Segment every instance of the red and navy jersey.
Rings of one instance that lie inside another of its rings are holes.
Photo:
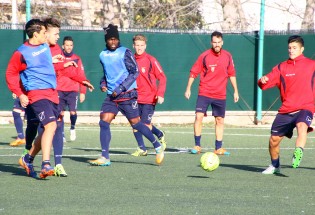
[[[49,89],[31,90],[26,92],[21,83],[20,77],[20,73],[24,71],[27,67],[27,65],[23,55],[19,51],[15,51],[12,56],[8,64],[8,66],[6,72],[6,81],[9,89],[19,97],[20,95],[24,94],[28,97],[30,105],[31,104],[42,99],[47,99],[58,105],[59,101],[57,90],[50,88]],[[27,41],[23,45],[29,46],[33,46]]]
[[[190,70],[190,77],[195,78],[200,75],[199,91],[198,95],[218,99],[226,99],[226,90],[228,78],[232,76],[236,76],[236,73],[233,61],[232,56],[228,51],[222,50],[218,53],[214,52],[211,48],[201,54]]]
[[[79,92],[80,90],[80,93],[86,94],[86,87],[83,85],[73,80],[65,75],[58,75],[57,78],[57,90],[59,91],[63,91],[70,92],[70,91]],[[68,55],[64,53],[63,54],[65,58],[63,64],[68,63],[66,62],[75,61],[78,66],[79,67],[71,66],[64,68],[64,72],[65,74],[75,72],[78,76],[82,76],[86,78],[84,71],[84,69],[81,58],[77,55],[73,53]]]
[[[82,74],[77,72],[76,69],[71,68],[65,69],[64,67],[64,63],[66,62],[62,61],[64,62],[53,63],[54,67],[57,77],[57,90],[59,90],[58,81],[61,77],[66,77],[70,79],[71,79],[77,83],[81,83],[83,81],[87,80],[84,73]],[[54,45],[51,45],[50,48],[51,53],[52,57],[53,57],[60,54],[61,55],[63,55],[63,51],[62,50],[58,44]]]
[[[164,97],[166,86],[167,79],[158,61],[152,56],[146,53],[141,54],[143,55],[136,55],[135,53],[135,57],[138,67],[139,71],[139,75],[137,78],[138,103],[143,104],[156,104],[157,96]],[[157,83],[158,80],[158,85]]]
[[[302,54],[293,60],[289,59],[279,64],[273,68],[271,72],[266,75],[269,79],[266,84],[262,84],[260,78],[258,81],[258,86],[263,90],[265,90],[276,86],[280,91],[282,105],[277,112],[282,113],[288,113],[295,112],[301,110],[308,110],[314,113],[315,109],[315,89],[314,85],[315,73],[315,61],[306,57]]]

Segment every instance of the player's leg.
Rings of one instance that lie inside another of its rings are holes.
[[[109,166],[111,165],[109,152],[111,137],[110,125],[112,121],[118,113],[118,109],[115,103],[110,100],[110,97],[107,97],[104,101],[101,108],[100,119],[99,123],[100,129],[100,140],[102,152],[100,157],[95,160],[91,160],[87,161],[92,165],[97,166]]]
[[[204,96],[198,96],[196,104],[195,112],[196,112],[195,116],[194,129],[194,134],[195,146],[189,151],[193,154],[197,154],[201,153],[201,143],[202,125],[203,117],[207,115],[206,114],[210,102],[209,98],[208,98]]]
[[[271,135],[269,139],[269,152],[271,160],[271,163],[267,169],[262,172],[264,174],[275,174],[280,173],[280,144],[282,140],[285,136],[289,138],[291,138],[293,134],[293,131],[294,125],[292,122],[292,117],[288,114],[277,114],[271,128]]]
[[[167,143],[166,141],[165,132],[159,129],[151,123],[154,113],[155,109],[155,105],[151,105],[150,104],[146,105],[146,116],[147,122],[145,122],[149,127],[154,135],[156,136],[163,147],[164,151],[166,148]]]
[[[227,150],[222,147],[223,143],[224,125],[224,121],[226,105],[226,100],[212,99],[211,103],[212,111],[212,115],[214,116],[215,120],[215,137],[216,135],[215,144],[215,148],[214,153],[218,155],[228,155],[230,154]]]
[[[78,94],[77,92],[70,92],[68,96],[67,102],[69,107],[70,115],[70,139],[71,141],[75,141],[76,139],[76,132],[75,128],[77,119],[77,112]]]
[[[57,123],[56,121],[58,117],[60,112],[58,109],[58,105],[46,99],[42,100],[40,100],[32,104],[31,105],[36,115],[43,126],[44,127],[43,131],[41,135],[41,139],[42,161],[42,167],[40,175],[39,174],[40,178],[45,178],[48,176],[54,175],[54,169],[51,165],[50,160],[50,152],[55,133],[57,127]]]
[[[309,111],[306,110],[302,110],[295,114],[296,119],[297,137],[296,141],[294,155],[293,153],[292,166],[293,168],[297,168],[299,166],[302,159],[307,139],[307,133],[313,131],[313,127],[310,127],[313,119],[313,114]]]
[[[12,141],[9,145],[14,147],[17,146],[24,144],[25,144],[25,138],[23,128],[23,121],[21,117],[21,113],[25,112],[24,111],[24,109],[21,105],[19,101],[19,99],[15,99],[13,108],[12,112],[12,116],[13,116],[15,128],[16,128],[17,136],[16,140]]]
[[[155,149],[156,153],[156,163],[160,165],[163,161],[164,157],[164,152],[163,148],[159,142],[155,138],[150,128],[140,121],[138,106],[137,101],[136,99],[132,99],[127,101],[121,102],[118,103],[118,107],[121,112],[126,116],[129,122],[133,129],[137,130],[149,140],[152,144]]]
[[[134,156],[147,156],[147,151],[146,147],[144,143],[143,136],[141,132],[135,129],[133,129],[133,133],[137,142],[138,146],[137,150],[133,153],[131,154]],[[142,116],[144,104],[138,104],[139,112],[140,117],[141,121],[145,120],[145,116]]]
[[[62,164],[63,146],[64,146],[63,137],[62,130],[63,132],[63,117],[64,116],[60,115],[59,116],[56,123],[57,125],[55,133],[53,140],[53,148],[54,152],[55,168],[54,166],[55,175],[61,177],[67,177],[67,174]]]
[[[26,117],[27,121],[27,127],[26,125],[25,135],[26,143],[25,148],[23,152],[22,156],[27,154],[32,147],[33,143],[34,140],[38,132],[37,133],[39,126],[39,121],[30,105],[28,105],[25,110]]]
[[[68,92],[60,91],[58,91],[59,102],[58,106],[59,104],[60,115],[62,115],[62,120],[61,125],[62,129],[63,143],[67,143],[65,142],[67,141],[64,134],[64,120],[63,115],[64,117],[64,111],[66,110],[67,104],[67,98]]]

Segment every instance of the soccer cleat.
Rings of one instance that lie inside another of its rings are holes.
[[[99,157],[98,159],[94,160],[90,160],[88,161],[90,165],[95,166],[110,166],[111,164],[110,159],[106,159],[105,157]]]
[[[147,150],[145,151],[139,148],[137,148],[137,150],[133,153],[130,155],[138,157],[139,156],[147,156],[148,152],[147,154]]]
[[[75,129],[70,129],[70,139],[71,141],[75,141],[76,139],[76,133]]]
[[[302,149],[298,147],[298,148],[295,149],[292,160],[292,166],[293,168],[297,168],[299,166],[303,156],[303,151]]]
[[[11,142],[10,145],[12,147],[14,147],[25,144],[26,142],[25,138],[23,139],[17,138],[17,139]]]
[[[200,154],[201,153],[201,149],[203,149],[199,146],[194,146],[192,150],[191,148],[190,152],[193,154]]]
[[[43,179],[44,179],[48,176],[53,176],[55,173],[54,168],[53,168],[48,164],[46,164],[42,169],[39,175],[40,178]]]
[[[35,171],[32,163],[26,163],[24,159],[25,156],[24,156],[20,158],[19,161],[19,165],[25,169],[28,176],[35,178],[37,178],[37,173]]]
[[[163,161],[164,159],[164,151],[162,146],[159,147],[155,149],[156,151],[156,164],[160,165]]]
[[[63,164],[57,164],[54,169],[55,172],[54,175],[60,177],[67,177],[67,173],[65,171],[63,166],[61,165]]]
[[[280,166],[277,168],[272,165],[269,165],[268,168],[263,171],[262,174],[265,174],[267,175],[270,174],[268,175],[273,174],[280,174]]]
[[[29,150],[25,149],[24,149],[22,154],[21,157],[22,157],[29,153]]]
[[[230,155],[230,152],[226,151],[224,148],[220,148],[214,151],[214,153],[218,155]]]
[[[167,143],[165,139],[165,132],[163,131],[161,131],[163,135],[163,136],[159,138],[159,141],[163,147],[163,150],[167,149],[166,148]]]

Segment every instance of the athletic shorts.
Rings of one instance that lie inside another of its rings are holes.
[[[285,136],[289,138],[293,137],[293,130],[296,126],[297,123],[302,122],[303,122],[309,126],[308,131],[309,132],[313,130],[310,126],[312,122],[313,116],[313,115],[310,111],[306,110],[299,110],[301,111],[291,114],[277,114],[271,128],[271,135],[274,136]]]
[[[207,110],[209,106],[210,105],[211,105],[212,111],[212,116],[219,117],[225,117],[226,101],[226,100],[219,99],[215,99],[203,96],[198,96],[197,100],[196,107],[195,111],[198,112],[204,113],[205,116],[207,116]]]
[[[20,102],[19,98],[17,98],[14,100],[13,109],[17,109],[20,110],[24,112],[25,110],[24,106],[23,108]]]
[[[70,112],[71,111],[75,111],[77,110],[78,96],[78,92],[72,91],[67,92],[65,91],[58,91],[59,101],[60,110],[65,111],[68,106]]]
[[[58,104],[56,104],[47,99],[43,99],[38,101],[37,101],[29,105],[32,109],[37,118],[43,126],[47,125],[49,123],[57,120],[60,113],[59,109],[58,108]]]
[[[111,97],[109,96],[107,96],[104,101],[102,105],[100,113],[112,113],[116,115],[120,111],[127,119],[131,119],[139,117],[139,110],[137,100],[136,98],[133,98],[129,100],[116,102],[112,101]]]
[[[154,114],[155,109],[155,105],[149,104],[138,104],[139,106],[139,112],[141,120],[142,123],[143,121],[143,123],[148,125],[151,124],[152,118]]]

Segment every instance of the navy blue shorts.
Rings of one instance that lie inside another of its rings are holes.
[[[29,105],[33,110],[37,118],[43,126],[47,125],[49,123],[57,120],[60,112],[58,108],[58,104],[56,104],[46,99],[41,99],[43,100],[36,101],[36,102]]]
[[[111,97],[109,96],[107,96],[104,101],[101,108],[101,114],[104,113],[112,113],[116,115],[120,111],[127,119],[131,119],[139,117],[139,110],[138,106],[137,99],[134,98],[129,100],[116,102],[112,101]]]
[[[149,104],[138,104],[139,106],[139,112],[141,120],[142,123],[143,121],[143,123],[148,125],[151,124],[152,118],[154,114],[155,109],[155,105]]]
[[[293,130],[296,126],[297,123],[302,122],[306,123],[309,127],[308,131],[312,131],[313,130],[310,126],[312,122],[313,116],[313,115],[310,111],[306,110],[302,110],[293,114],[277,114],[271,128],[271,135],[274,136],[285,136],[289,138],[293,137]]]
[[[70,112],[71,111],[75,111],[77,110],[78,96],[78,92],[72,91],[67,92],[65,91],[58,91],[59,101],[60,110],[65,111],[68,106]]]
[[[198,112],[204,113],[205,117],[207,114],[207,110],[209,106],[210,105],[211,105],[212,111],[212,116],[219,117],[225,117],[226,101],[226,100],[215,99],[203,96],[198,96],[197,101],[196,107],[195,111]]]
[[[25,108],[21,106],[19,98],[16,98],[14,101],[13,109],[17,109],[23,111],[25,111]]]

